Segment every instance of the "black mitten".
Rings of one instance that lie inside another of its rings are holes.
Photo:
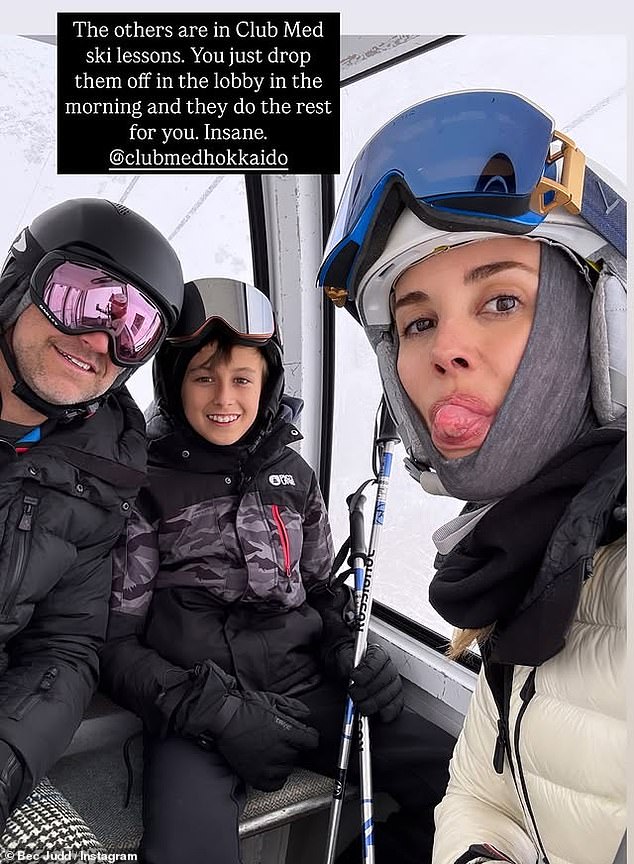
[[[235,713],[223,731],[215,736],[215,742],[218,749],[240,777],[252,786],[263,791],[271,791],[281,788],[291,772],[300,752],[304,750],[314,749],[318,744],[319,738],[317,731],[301,722],[309,715],[309,709],[298,700],[274,694],[251,691],[238,695],[239,703]]]
[[[298,700],[276,694],[254,691],[239,691],[234,677],[224,672],[209,659],[196,667],[194,684],[174,712],[172,724],[173,731],[196,739],[201,746],[215,746],[240,777],[253,786],[264,791],[271,791],[281,788],[292,769],[300,751],[316,748],[319,738],[317,731],[301,722],[309,715],[309,709]]]
[[[321,648],[322,661],[328,675],[341,683],[347,684],[353,678],[349,692],[358,710],[368,716],[378,713],[379,719],[388,724],[400,714],[404,703],[401,678],[386,651],[376,644],[368,645],[363,659],[353,672],[355,635],[354,622],[354,602],[351,589],[344,585],[333,589],[327,588],[311,592],[308,599],[310,604],[320,612],[323,624]]]

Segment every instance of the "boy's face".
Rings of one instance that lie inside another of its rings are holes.
[[[262,391],[266,361],[258,349],[239,345],[233,346],[229,357],[216,360],[216,342],[203,347],[190,361],[182,383],[181,394],[183,409],[187,420],[193,429],[209,442],[219,445],[231,445],[238,441],[250,428],[257,417],[260,397]]]

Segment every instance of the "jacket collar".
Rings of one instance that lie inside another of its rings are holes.
[[[531,587],[523,599],[509,624],[493,631],[489,654],[490,661],[523,665],[539,665],[554,656],[563,648],[567,634],[575,614],[584,582],[592,576],[593,558],[598,547],[613,542],[625,532],[625,484],[626,440],[624,435],[616,443],[601,467],[572,500],[550,539],[543,562]]]
[[[200,473],[236,472],[246,476],[255,474],[265,465],[275,460],[284,450],[287,445],[302,440],[301,432],[289,421],[287,412],[281,409],[270,429],[248,444],[238,444],[226,446],[216,445],[208,442],[179,420],[163,414],[155,414],[148,423],[150,464],[177,468],[184,471]]]

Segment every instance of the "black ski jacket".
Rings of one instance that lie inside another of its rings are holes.
[[[143,416],[126,390],[113,393],[93,416],[57,427],[20,456],[9,442],[2,440],[0,452],[0,745],[5,760],[0,766],[0,796],[6,798],[13,772],[8,764],[13,750],[21,765],[22,783],[11,801],[0,800],[4,817],[12,805],[20,804],[64,751],[81,720],[98,679],[98,649],[105,636],[112,575],[111,550],[120,534],[145,474],[146,453]]]

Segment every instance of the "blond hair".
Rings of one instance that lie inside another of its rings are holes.
[[[450,643],[446,651],[446,656],[450,659],[457,660],[463,657],[474,641],[480,646],[488,639],[492,632],[495,625],[492,624],[486,627],[480,628],[455,629]]]

